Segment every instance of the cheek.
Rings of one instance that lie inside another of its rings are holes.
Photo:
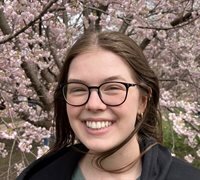
[[[138,110],[137,112],[137,108],[138,106],[132,101],[133,102],[128,103],[130,102],[125,102],[125,103],[118,107],[116,107],[114,111],[117,116],[123,121],[130,122],[134,122],[136,118]]]
[[[68,117],[70,122],[75,119],[76,119],[76,118],[78,115],[78,108],[67,105],[66,109]]]
[[[66,106],[66,110],[69,120],[71,116],[71,112],[72,112],[70,107],[67,105]]]
[[[79,128],[80,124],[79,121],[80,123],[79,116],[80,112],[80,108],[79,107],[67,106],[66,109],[69,121],[69,123],[75,134],[77,135],[77,132]]]
[[[139,98],[134,96],[130,97],[125,102],[120,108],[119,106],[119,109],[118,114],[123,118],[128,120],[130,122],[134,124],[136,120],[136,117],[139,111]]]
[[[127,107],[127,111],[131,113],[131,111],[134,115],[136,113],[137,114],[139,107],[140,102],[138,101],[140,101],[139,98],[140,100],[139,96],[137,96],[133,94],[133,95],[129,97],[125,103],[127,104],[125,106]]]

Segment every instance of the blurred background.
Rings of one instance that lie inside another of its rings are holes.
[[[63,64],[67,50],[72,45],[79,35],[83,33],[87,30],[92,30],[99,31],[110,30],[118,31],[127,35],[134,39],[143,50],[151,66],[159,78],[161,91],[161,99],[160,103],[163,119],[164,143],[171,151],[173,155],[181,158],[195,166],[200,168],[200,45],[200,1],[194,0],[75,0],[0,0],[0,180],[6,180],[15,179],[17,175],[30,163],[48,150],[54,140],[53,119],[53,93],[58,80],[58,76]]]

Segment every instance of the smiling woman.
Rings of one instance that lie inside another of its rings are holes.
[[[58,86],[56,90],[54,99],[55,105],[56,141],[49,153],[32,164],[18,177],[18,180],[25,179],[38,180],[43,179],[88,179],[107,179],[129,179],[152,180],[185,180],[190,178],[196,180],[200,178],[200,172],[186,163],[171,156],[170,152],[166,148],[161,145],[162,141],[161,122],[159,107],[159,91],[158,80],[154,73],[149,66],[147,61],[141,50],[131,38],[117,32],[89,32],[80,37],[69,51],[65,61]]]
[[[70,105],[67,106],[67,112],[70,124],[78,139],[91,151],[100,153],[107,151],[123,142],[135,128],[135,122],[137,114],[143,113],[148,99],[139,92],[139,87],[135,86],[136,82],[136,79],[131,72],[131,70],[127,63],[119,56],[111,52],[98,47],[92,48],[88,51],[75,57],[71,63],[69,69],[67,81],[71,81],[72,78],[82,82],[93,88],[88,89],[88,95],[84,106],[75,107]],[[97,129],[89,128],[85,125],[88,123],[94,124],[107,121],[108,122],[113,122],[107,128]],[[133,143],[133,149],[135,150],[139,147],[137,144]],[[97,89],[93,87],[97,85]],[[80,93],[78,97],[80,98]],[[134,142],[135,138],[133,138]],[[131,149],[130,153],[132,153]]]

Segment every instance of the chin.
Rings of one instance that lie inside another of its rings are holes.
[[[96,154],[102,153],[107,151],[113,148],[115,145],[111,145],[111,143],[107,143],[106,145],[105,141],[102,143],[97,143],[97,142],[90,144],[92,143],[83,143],[89,150],[89,152]]]

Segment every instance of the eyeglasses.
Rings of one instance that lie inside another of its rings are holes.
[[[63,86],[63,94],[66,101],[69,105],[76,106],[80,106],[85,105],[88,101],[90,97],[91,91],[91,89],[97,89],[97,94],[98,92],[99,97],[104,104],[110,106],[118,106],[124,103],[127,97],[129,87],[139,86],[138,84],[119,82],[106,82],[98,86],[88,86],[82,83],[76,82],[69,82]]]

